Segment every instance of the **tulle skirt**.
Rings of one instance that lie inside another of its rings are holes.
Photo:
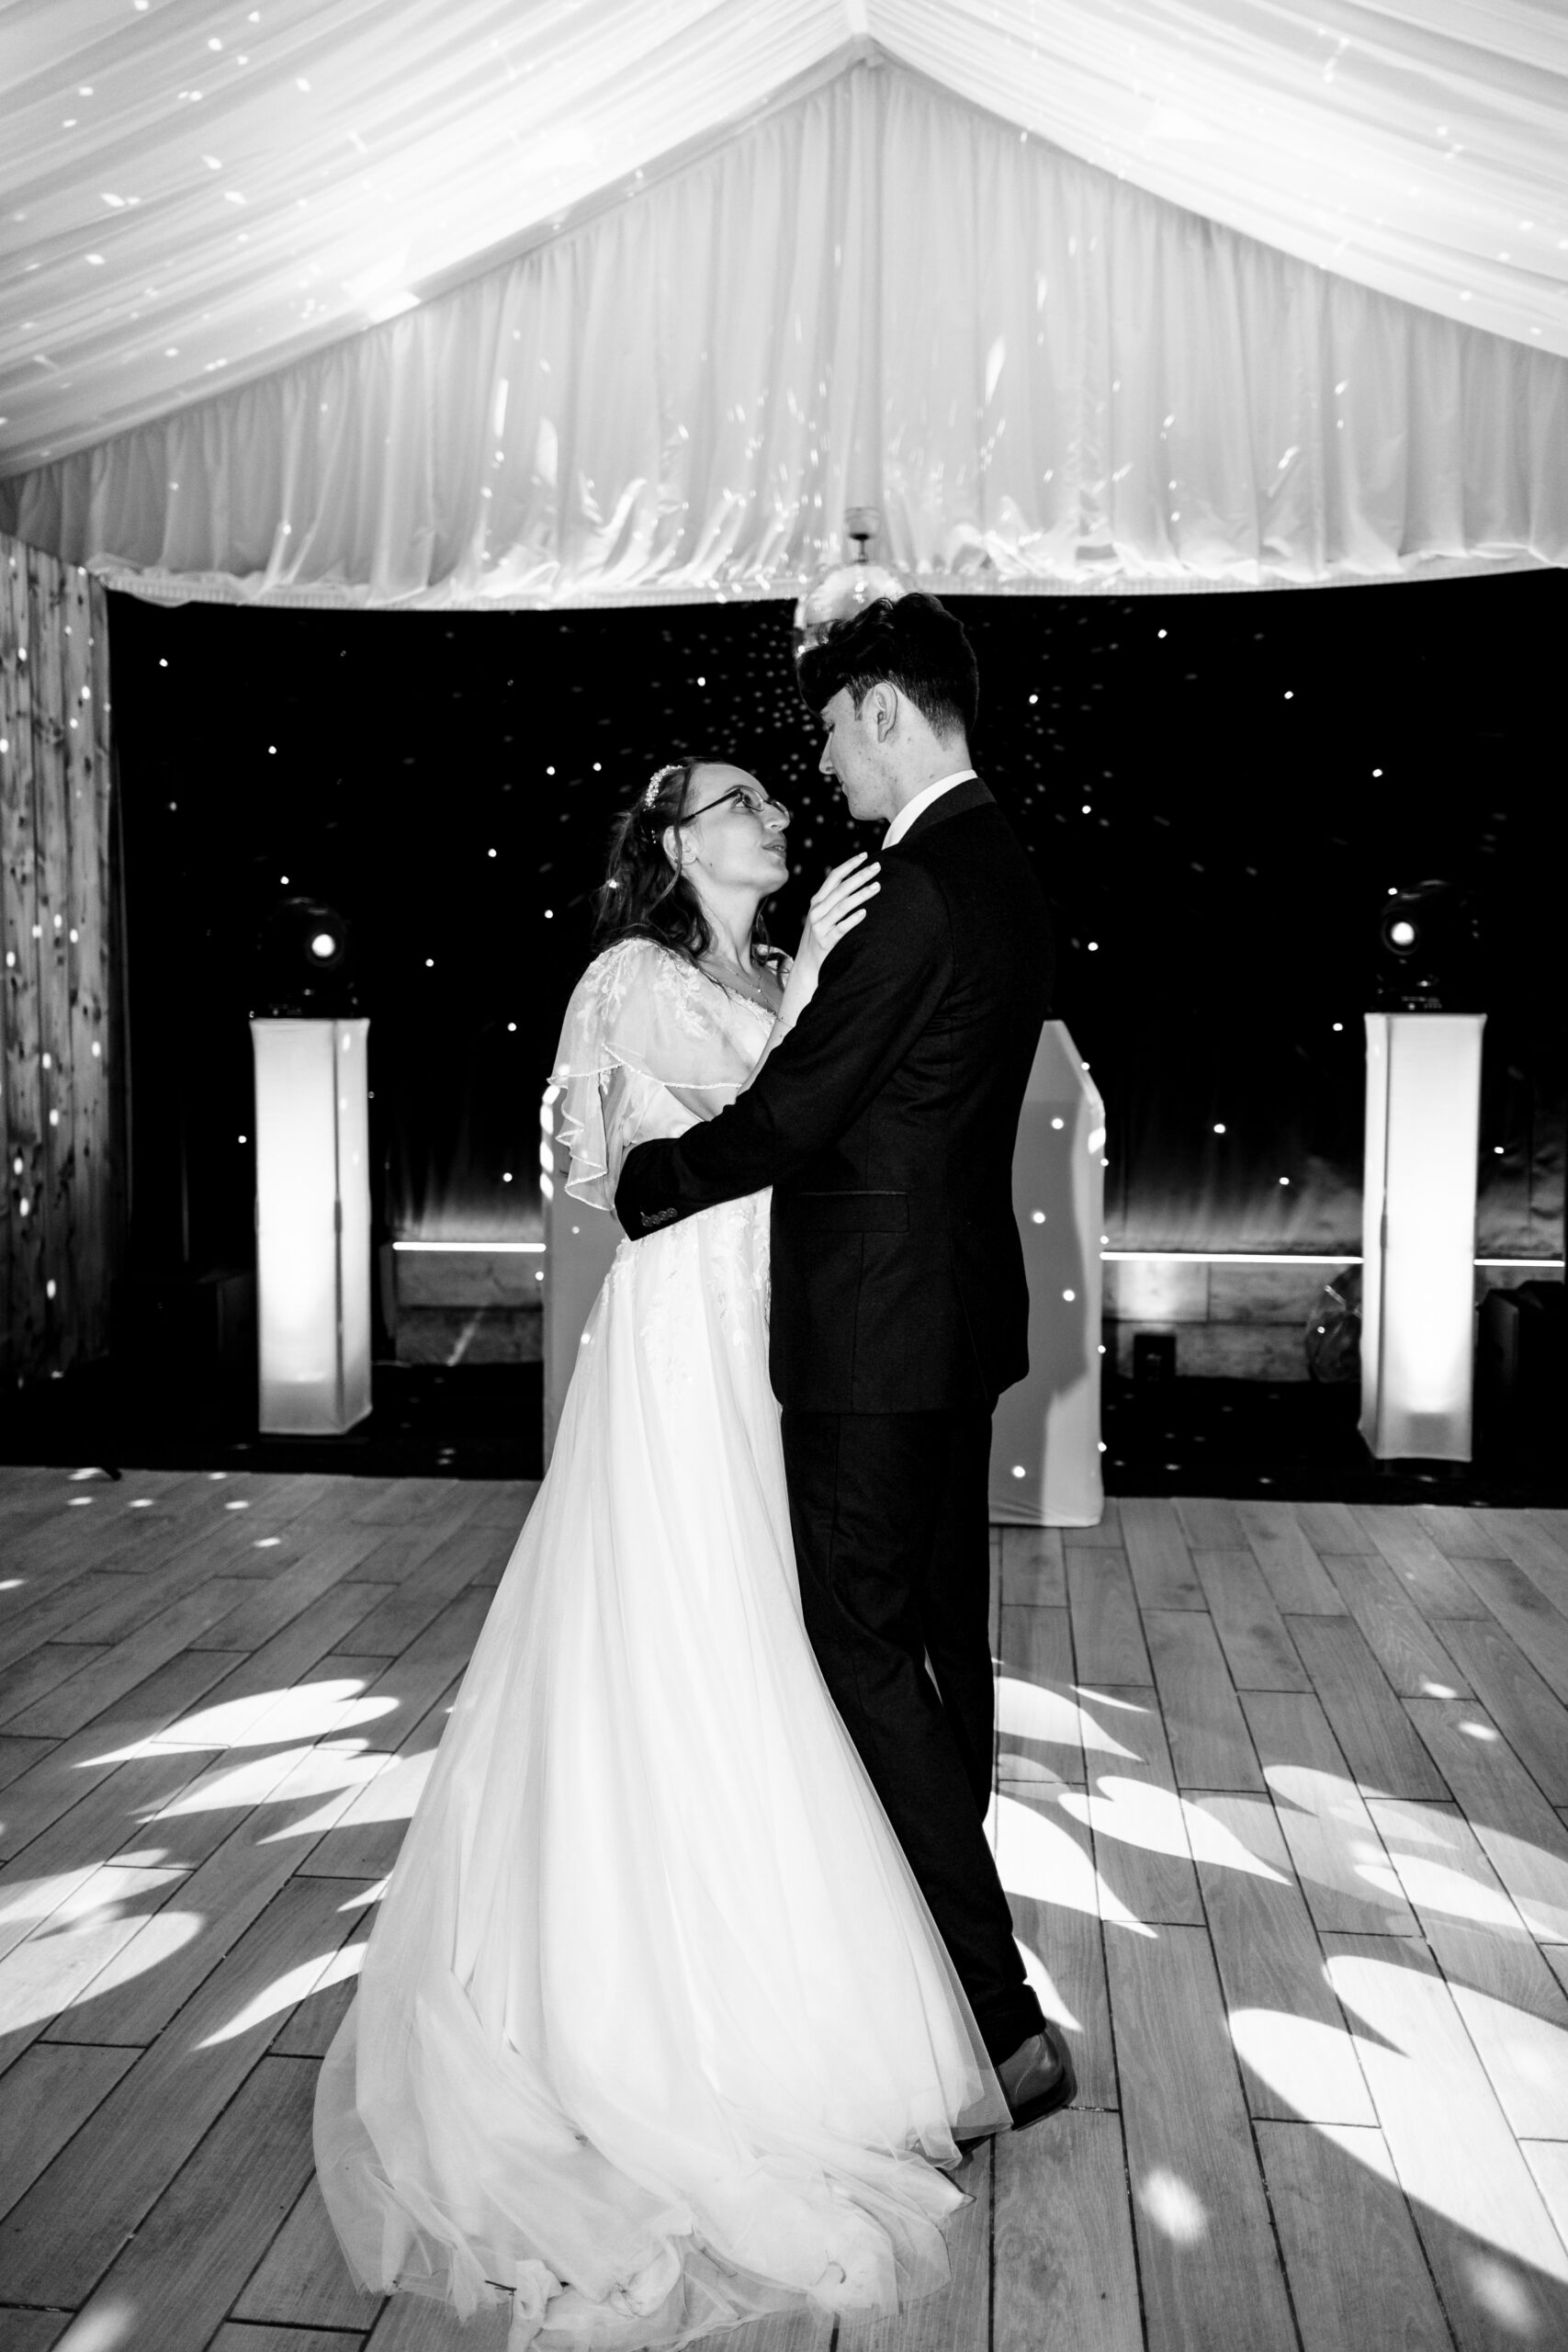
[[[551,1465],[496,1595],[371,1937],[356,1996],[321,2070],[316,2112],[317,2169],[336,2232],[361,2282],[442,2296],[463,2312],[511,2292],[515,2345],[667,2346],[803,2301],[837,2311],[885,2312],[942,2283],[957,2138],[1006,2121],[1005,2105],[946,1951],[822,1680],[799,1613],[775,1403],[766,1375],[767,1195],[710,1211],[619,1251],[585,1333]]]

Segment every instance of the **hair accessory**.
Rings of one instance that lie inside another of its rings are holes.
[[[640,805],[642,811],[646,812],[653,807],[664,785],[680,772],[682,763],[671,763],[656,771],[643,795]]]

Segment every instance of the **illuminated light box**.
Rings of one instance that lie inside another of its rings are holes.
[[[1471,1459],[1474,1337],[1474,1255],[1483,1014],[1368,1013],[1361,1355],[1362,1384],[1361,1434],[1375,1458]]]
[[[371,1262],[367,1052],[367,1019],[269,1018],[252,1020],[255,1080],[260,1428],[266,1434],[341,1435],[371,1410]]]
[[[1102,1100],[1062,1022],[1048,1022],[1043,1029],[1023,1102],[1013,1164],[1013,1198],[1030,1291],[1029,1374],[998,1401],[988,1477],[992,1521],[1050,1526],[1097,1525],[1103,1514],[1100,1433],[1101,1239],[1103,1209],[1105,1125]]]
[[[553,1085],[547,1089],[541,1106],[540,1179],[547,1249],[542,1342],[543,1363],[544,1461],[548,1465],[568,1387],[578,1359],[584,1326],[620,1242],[626,1238],[615,1216],[572,1199],[564,1189],[570,1157],[556,1137],[556,1106],[561,1091]]]

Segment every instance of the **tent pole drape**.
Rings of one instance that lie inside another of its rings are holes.
[[[39,551],[0,537],[0,1041],[5,1051],[0,1102],[0,1381],[9,1385],[58,1373],[105,1351],[123,1216],[116,1183],[123,1160],[118,1064],[122,1033],[117,1001],[119,927],[115,916],[111,846],[111,752],[107,595],[100,582]]]

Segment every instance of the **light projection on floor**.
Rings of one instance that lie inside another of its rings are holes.
[[[267,2018],[293,2007],[314,1994],[357,1975],[364,1959],[365,1944],[359,1941],[314,1957],[283,1973],[243,2007],[228,2023],[194,2045],[198,2049],[211,2048],[241,2036]]]
[[[1225,2030],[1253,2091],[1249,2110],[1312,2130],[1368,2175],[1406,2197],[1440,2289],[1466,2342],[1465,2312],[1487,2342],[1539,2346],[1556,2340],[1568,2272],[1568,1995],[1539,1948],[1568,1943],[1568,1857],[1435,1804],[1394,1799],[1334,1772],[1285,1763],[1265,1765],[1269,1794],[1185,1797],[1140,1772],[1139,1705],[1113,1695],[1003,1672],[998,1679],[998,1786],[987,1824],[1005,1887],[1037,1910],[1047,1940],[1052,1912],[1095,1915],[1107,1932],[1158,1945],[1166,1929],[1139,1918],[1094,1865],[1102,1841],[1188,1859],[1207,1873],[1258,1884],[1260,1902],[1292,1905],[1296,1941],[1279,1912],[1248,1914],[1277,1973],[1299,1972],[1294,2007],[1225,2004]],[[1176,2252],[1201,2257],[1213,2218],[1179,2168],[1155,2165],[1132,2184],[1141,2221]],[[1103,1993],[1089,2000],[1021,1935],[1025,1967],[1048,2013],[1081,2038],[1080,2009],[1103,2020]],[[1362,1931],[1316,1934],[1301,1909],[1301,1888],[1354,1917],[1357,1899],[1365,1910]]]

